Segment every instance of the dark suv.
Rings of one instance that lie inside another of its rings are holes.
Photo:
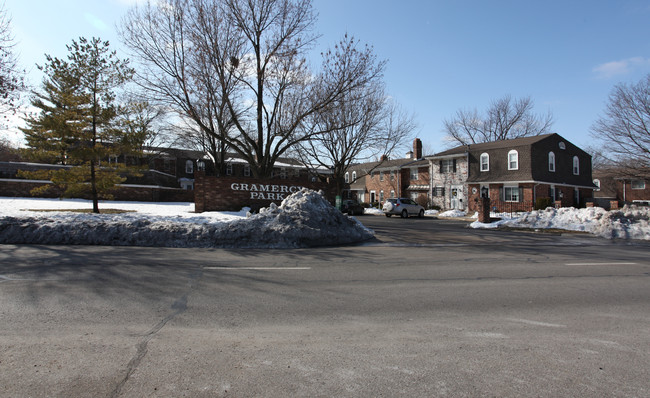
[[[349,215],[363,215],[364,213],[364,207],[359,204],[356,200],[348,199],[347,200],[343,200],[341,204],[341,210],[343,213],[347,213]]]

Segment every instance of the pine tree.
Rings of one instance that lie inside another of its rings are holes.
[[[134,72],[128,65],[128,60],[119,60],[114,51],[110,51],[109,42],[94,38],[88,40],[83,37],[67,46],[69,53],[66,61],[47,56],[47,65],[42,68],[46,75],[43,85],[43,92],[35,94],[32,104],[41,110],[37,116],[26,119],[28,126],[24,131],[31,156],[35,158],[49,158],[59,163],[76,166],[62,170],[50,171],[48,177],[58,186],[63,187],[65,196],[75,196],[89,192],[93,202],[93,212],[99,213],[98,202],[100,197],[110,198],[109,191],[117,184],[124,181],[123,168],[104,161],[125,152],[124,142],[131,142],[124,139],[125,132],[116,129],[114,124],[121,109],[115,102],[115,91],[132,78]]]
[[[49,163],[66,165],[69,161],[68,156],[70,151],[79,139],[83,125],[83,107],[88,101],[80,91],[78,79],[70,73],[70,67],[67,62],[47,56],[48,64],[39,68],[47,75],[43,80],[43,88],[41,92],[34,92],[30,102],[33,107],[41,111],[36,115],[29,115],[25,120],[27,127],[22,129],[29,150],[25,153],[32,160]]]

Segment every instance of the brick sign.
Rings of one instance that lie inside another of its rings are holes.
[[[239,183],[235,182],[230,185],[231,190],[236,191],[244,191],[250,193],[249,199],[254,200],[259,200],[282,201],[289,195],[299,191],[303,188],[302,186],[290,185],[261,184],[251,183]]]
[[[278,178],[266,179],[257,179],[250,177],[224,177],[206,176],[204,172],[195,172],[194,192],[195,212],[214,211],[238,211],[245,207],[250,207],[253,211],[257,211],[262,207],[267,207],[272,203],[280,205],[283,200],[292,194],[299,191],[303,188],[307,188],[319,191],[324,191],[327,199],[332,202],[335,196],[335,189],[333,185],[326,182],[311,182],[308,177],[303,177],[282,179]]]

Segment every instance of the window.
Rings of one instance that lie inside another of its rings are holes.
[[[187,174],[192,174],[194,171],[194,165],[192,160],[187,160],[186,163],[186,168],[185,170]]]
[[[382,190],[380,190],[380,196],[379,201],[383,203],[384,201],[384,191]]]
[[[226,166],[226,175],[230,176],[231,175],[233,174],[233,167],[231,163],[228,163]]]
[[[642,190],[646,188],[645,184],[645,180],[632,180],[631,183],[631,189],[638,190]]]
[[[197,170],[203,172],[205,171],[206,167],[205,162],[203,161],[198,161],[197,164]]]
[[[600,191],[601,187],[601,183],[599,179],[594,179],[593,182],[596,187],[596,191]]]
[[[509,202],[519,202],[520,200],[520,196],[519,187],[504,187],[504,201]]]
[[[489,188],[488,186],[481,186],[480,191],[480,193],[481,197],[488,198],[490,197],[490,193]]]
[[[573,159],[573,174],[575,175],[579,175],[580,171],[579,164],[579,158],[576,156],[574,156]]]
[[[560,149],[565,150],[566,148],[566,146],[564,142],[559,142],[558,146],[559,146]]]
[[[489,155],[488,153],[484,153],[480,155],[480,171],[489,171]]]
[[[455,171],[455,159],[446,159],[441,161],[440,167],[441,173],[451,173]]]
[[[251,172],[250,165],[245,165],[244,168],[244,176],[249,177],[251,176]],[[232,174],[232,171],[231,172]]]
[[[357,175],[356,171],[353,171],[352,174],[352,182],[355,182],[357,179]]]
[[[551,172],[555,172],[555,156],[554,152],[549,152],[548,157],[548,170]]]
[[[390,173],[390,180],[393,181],[394,181],[395,177],[395,173],[396,172],[392,171]]]
[[[286,168],[281,168],[280,171],[280,178],[282,179],[286,179],[287,177],[287,173]]]
[[[554,185],[551,185],[550,188],[550,195],[549,195],[552,201],[555,202],[556,200],[556,189]]]
[[[384,175],[383,171],[380,171],[379,174],[379,180],[382,181],[384,180]]]
[[[391,190],[390,195],[391,198],[395,198],[395,191],[393,190]]]
[[[413,180],[417,180],[418,178],[418,169],[416,168],[411,168],[410,171],[410,179]]]
[[[345,183],[349,183],[350,182],[349,179],[349,174],[347,171],[344,176],[344,179]]]
[[[511,150],[508,154],[508,170],[518,170],[518,152],[515,150]]]
[[[443,187],[437,187],[433,188],[433,193],[432,191],[433,196],[440,197],[444,196],[445,194],[445,188]]]

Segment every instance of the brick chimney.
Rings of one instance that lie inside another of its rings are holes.
[[[422,154],[422,143],[420,139],[419,138],[415,138],[413,144],[413,158],[414,160],[421,159],[423,155]]]

